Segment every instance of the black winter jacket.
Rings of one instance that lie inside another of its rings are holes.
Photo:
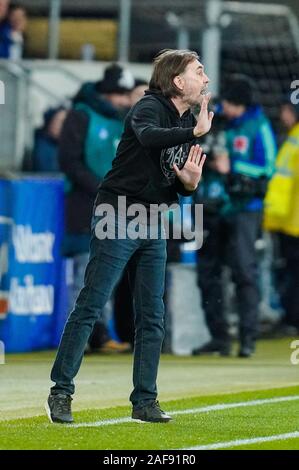
[[[190,110],[185,112],[181,117],[178,111],[170,99],[165,98],[159,91],[149,90],[146,94],[130,111],[125,120],[124,130],[112,168],[107,174],[100,186],[96,204],[101,202],[117,204],[117,196],[122,195],[126,196],[128,203],[141,203],[147,206],[151,204],[170,204],[178,200],[177,193],[185,196],[190,194],[176,176],[172,166],[175,162],[179,168],[183,167],[192,144],[196,143],[193,132],[196,121]]]

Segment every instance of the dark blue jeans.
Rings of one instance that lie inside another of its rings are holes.
[[[92,225],[92,235],[90,247],[90,255],[85,274],[84,286],[77,299],[74,309],[71,313],[66,324],[51,374],[51,380],[56,384],[51,388],[51,393],[73,394],[75,389],[73,380],[79,370],[87,341],[96,320],[100,318],[102,311],[125,267],[129,263],[130,275],[133,285],[135,324],[135,335],[133,381],[134,388],[129,398],[134,406],[142,406],[148,402],[156,399],[157,395],[156,381],[161,348],[164,336],[164,306],[163,301],[166,259],[166,241],[161,235],[156,239],[151,239],[149,235],[149,227],[146,223],[142,227],[146,239],[131,239],[133,228],[128,232],[128,236],[124,239],[98,239],[95,233],[96,223],[100,221],[100,217],[94,217]],[[128,219],[123,218],[119,222],[123,231],[128,225]]]

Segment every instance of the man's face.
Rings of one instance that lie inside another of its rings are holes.
[[[6,18],[8,10],[9,2],[11,0],[0,0],[0,21],[2,21]]]
[[[209,81],[210,81],[206,74],[204,72],[204,66],[197,60],[190,62],[183,73],[176,77],[175,82],[176,86],[182,91],[183,96],[183,100],[190,106],[194,106],[201,103],[203,95],[206,93]]]
[[[296,123],[297,122],[296,115],[294,111],[290,105],[286,104],[284,105],[282,105],[280,113],[280,118],[283,125],[287,130],[291,129]]]
[[[26,29],[27,25],[27,15],[25,11],[21,8],[16,8],[11,12],[9,17],[9,21],[12,27],[12,29],[21,33],[24,33]]]
[[[131,106],[131,101],[130,94],[128,93],[120,94],[116,93],[106,94],[106,99],[117,109],[121,111],[122,110],[126,108],[130,108]]]

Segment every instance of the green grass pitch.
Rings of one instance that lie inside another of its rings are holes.
[[[8,356],[6,364],[0,367],[0,449],[89,449],[122,450],[139,449],[166,450],[195,448],[200,449],[299,449],[299,365],[291,365],[291,339],[280,340],[259,342],[255,357],[248,359],[209,357],[184,357],[162,356],[158,383],[160,401],[164,410],[173,413],[173,421],[166,424],[137,423],[130,420],[130,409],[128,398],[131,388],[132,357],[128,355],[118,356],[98,356],[86,357],[76,381],[77,391],[73,403],[75,425],[54,425],[49,423],[43,408],[50,384],[48,376],[54,356],[53,352]]]

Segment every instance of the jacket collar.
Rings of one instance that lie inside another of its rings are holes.
[[[178,118],[182,119],[190,115],[191,114],[191,110],[190,109],[184,112],[182,116],[181,117],[178,110],[170,98],[164,96],[160,90],[155,89],[145,90],[145,96],[153,96],[157,98],[161,103],[170,110],[172,114],[176,116]]]

